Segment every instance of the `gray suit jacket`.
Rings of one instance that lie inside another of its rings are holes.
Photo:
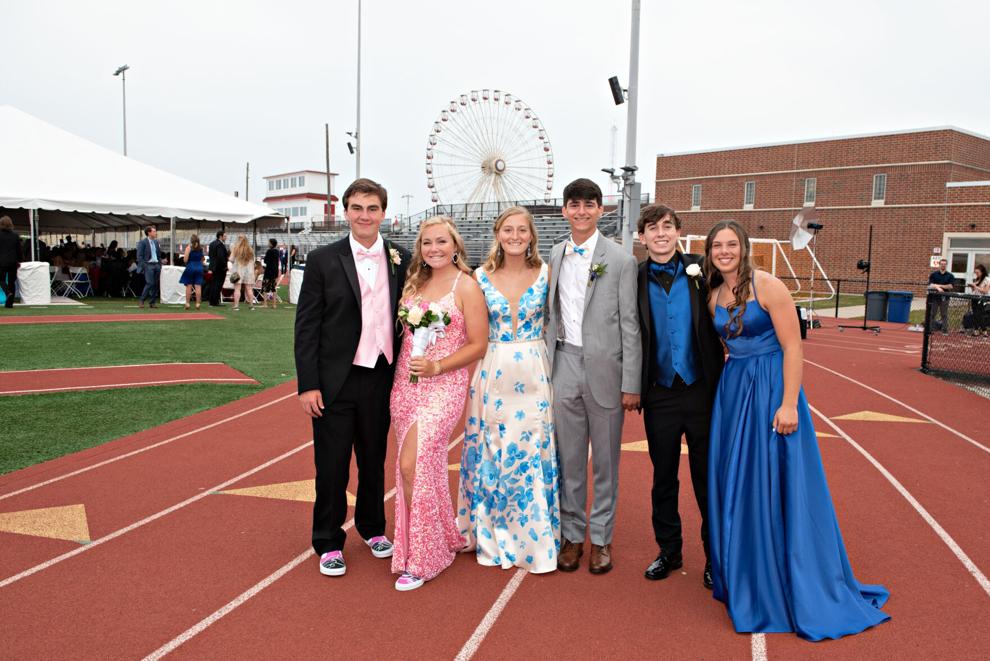
[[[137,273],[143,273],[151,257],[150,239],[146,237],[139,241],[137,245],[136,257]],[[156,254],[158,259],[157,265],[161,265],[162,254],[159,242],[155,239],[154,241]]]
[[[635,258],[611,239],[600,235],[591,264],[605,264],[606,273],[592,281],[587,289],[582,327],[582,338],[585,368],[591,393],[600,406],[611,408],[621,405],[621,393],[639,394],[641,389],[642,346],[637,306],[637,264]],[[546,336],[551,366],[554,358],[556,342],[561,333],[557,284],[566,241],[557,244],[552,248],[550,259],[551,274],[548,296],[548,312]]]

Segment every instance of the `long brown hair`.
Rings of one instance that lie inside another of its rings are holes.
[[[199,235],[195,233],[191,235],[189,244],[191,250],[199,250],[201,246]]]
[[[724,327],[727,337],[738,337],[743,329],[743,318],[752,287],[753,269],[751,259],[751,248],[748,233],[736,220],[723,220],[715,224],[710,230],[705,241],[705,253],[703,265],[704,274],[709,284],[709,296],[713,295],[724,282],[721,272],[714,266],[712,258],[712,246],[715,236],[722,230],[728,229],[734,232],[740,243],[740,261],[737,272],[737,284],[732,290],[735,299],[726,308],[729,318]]]
[[[231,255],[235,263],[240,264],[246,264],[254,260],[254,253],[245,235],[240,235],[237,239],[235,246],[232,251]]]
[[[526,219],[531,235],[531,240],[528,253],[525,259],[527,266],[531,268],[538,267],[543,263],[538,251],[538,235],[532,214],[526,208],[519,206],[512,206],[501,213],[495,221],[493,230],[494,238],[483,268],[486,272],[491,273],[504,265],[504,252],[499,241],[498,234],[505,221],[511,216],[520,215]]]
[[[421,245],[424,230],[432,226],[443,225],[447,228],[455,247],[455,266],[461,271],[470,275],[471,271],[466,262],[466,250],[462,239],[452,219],[445,216],[435,216],[423,221],[420,225],[402,293],[402,299],[413,298],[432,275],[432,269],[423,261]]]

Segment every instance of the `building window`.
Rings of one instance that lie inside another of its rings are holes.
[[[304,175],[300,175],[298,178],[298,185],[301,187],[305,185],[305,179]]]
[[[752,209],[755,202],[756,181],[750,181],[745,183],[744,188],[744,209]]]
[[[813,206],[816,201],[816,196],[817,178],[805,178],[804,205],[807,206]]]
[[[883,204],[885,200],[886,184],[886,174],[876,174],[873,178],[872,204],[877,205]]]
[[[692,210],[696,210],[700,209],[701,204],[702,184],[696,184],[692,186],[692,190],[691,205]]]
[[[272,180],[268,180],[267,183],[268,190],[270,191],[274,190],[274,183]]]

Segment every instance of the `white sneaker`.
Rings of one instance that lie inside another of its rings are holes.
[[[346,565],[341,551],[331,551],[321,555],[319,564],[321,574],[329,576],[340,576],[345,574],[346,570]]]
[[[374,537],[364,541],[370,548],[375,558],[387,558],[393,556],[393,544],[384,535]]]
[[[414,590],[422,586],[424,582],[423,579],[408,573],[403,573],[397,580],[395,584],[395,589],[398,591],[409,591]]]

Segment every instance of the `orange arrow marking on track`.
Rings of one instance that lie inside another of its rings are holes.
[[[310,502],[315,502],[315,483],[312,479],[299,481],[228,490],[219,492],[223,494],[266,498]],[[347,495],[348,505],[355,505],[356,497],[348,490]]]
[[[0,513],[0,532],[4,532],[87,543],[91,540],[84,504],[71,505],[14,512]]]

